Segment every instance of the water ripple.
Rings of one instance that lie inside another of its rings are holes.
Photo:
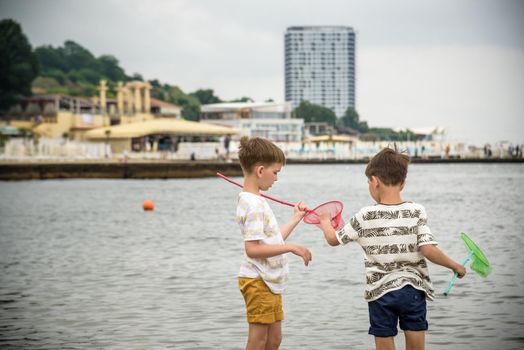
[[[181,179],[177,180],[62,180],[0,183],[0,347],[12,349],[81,349],[92,348],[115,349],[244,349],[247,331],[243,301],[236,285],[236,275],[242,254],[242,244],[238,228],[233,219],[237,188],[217,179]],[[524,256],[518,248],[524,246],[523,213],[524,174],[522,165],[487,164],[483,165],[416,165],[411,166],[404,198],[424,203],[430,219],[429,223],[442,249],[456,260],[463,260],[467,252],[459,239],[460,232],[466,231],[480,243],[494,266],[492,275],[484,279],[470,270],[465,279],[457,280],[448,298],[441,295],[452,274],[444,268],[430,264],[430,272],[437,295],[435,301],[428,303],[428,347],[442,350],[499,349],[522,349],[524,342],[521,332],[524,326]],[[363,298],[365,279],[361,249],[355,245],[333,248],[326,244],[317,228],[301,224],[289,240],[311,248],[314,259],[309,267],[304,267],[300,259],[290,254],[290,282],[284,298],[283,349],[367,349],[373,347],[373,340],[367,333],[369,325],[367,306]],[[363,206],[371,204],[362,165],[333,165],[325,166],[291,165],[285,168],[270,195],[290,201],[305,200],[310,205],[336,199],[345,202],[345,218]],[[288,207],[271,205],[279,220],[283,221],[292,213]],[[141,202],[147,198],[155,201],[155,212],[143,212]],[[404,337],[398,336],[396,348],[403,348]]]

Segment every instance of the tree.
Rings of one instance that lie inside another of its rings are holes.
[[[352,107],[348,107],[345,112],[344,116],[340,119],[344,127],[347,127],[353,129],[357,131],[359,130],[359,115],[357,111]]]
[[[254,102],[254,100],[253,99],[249,97],[244,96],[240,98],[239,98],[229,101],[230,102]]]
[[[179,87],[175,86],[171,86],[167,84],[164,84],[159,87],[154,87],[151,93],[153,97],[169,102],[173,103],[182,107],[182,115],[185,119],[189,120],[198,121],[200,118],[200,104],[199,100],[195,97],[189,94],[184,93]]]
[[[95,59],[91,52],[73,41],[69,40],[64,42],[63,54],[66,61],[66,70],[79,70],[83,68],[87,68],[94,63]]]
[[[153,80],[149,80],[149,82],[153,88],[161,88],[161,85],[159,81],[157,80],[159,79],[155,79]]]
[[[125,81],[127,78],[125,73],[123,69],[119,66],[119,62],[114,56],[110,55],[101,55],[97,60],[100,65],[100,70],[103,75],[110,81]]]
[[[198,121],[200,120],[200,105],[198,104],[192,103],[188,103],[183,107],[181,115],[187,120]]]
[[[37,59],[27,38],[18,23],[9,19],[0,21],[0,110],[6,110],[17,102],[20,97],[31,95],[31,83],[38,75],[39,69]]]
[[[39,88],[40,93],[47,93],[58,92],[73,95],[84,95],[91,96],[97,94],[97,87],[100,80],[103,79],[107,80],[110,87],[114,87],[118,81],[130,81],[132,77],[127,76],[123,68],[120,67],[117,58],[111,55],[103,55],[97,58],[87,49],[71,40],[64,42],[63,47],[42,46],[35,49],[35,54],[41,69],[41,74],[43,78],[52,78],[62,85],[58,91],[54,86],[52,90],[41,91]],[[138,80],[144,80],[139,74],[133,77]],[[108,91],[108,98],[113,92]]]
[[[210,89],[200,89],[192,93],[190,93],[190,95],[198,99],[201,105],[202,104],[209,104],[218,103],[222,102],[220,98],[214,95],[214,90]]]
[[[103,77],[100,73],[92,69],[88,68],[83,68],[78,71],[78,73],[81,81],[86,82],[96,86]]]
[[[393,141],[401,141],[416,140],[416,135],[412,131],[408,129],[399,131],[397,132],[390,128],[370,128],[368,131],[370,135],[374,135],[376,139],[380,140]]]
[[[144,81],[144,80],[143,76],[139,73],[134,73],[131,77],[130,81],[131,80],[142,81]]]
[[[340,119],[342,126],[353,129],[354,130],[362,133],[366,133],[369,129],[368,125],[366,121],[360,121],[360,117],[357,111],[352,107],[348,107],[345,112],[344,116]]]
[[[67,68],[67,64],[64,56],[63,55],[63,50],[56,49],[51,46],[42,46],[37,48],[36,48],[34,52],[39,63],[40,67],[41,73],[45,75],[51,70],[56,71],[66,72]]]
[[[305,101],[302,101],[298,107],[294,111],[297,118],[304,119],[304,122],[325,122],[334,126],[337,118],[335,114],[331,109]]]
[[[176,104],[182,106],[182,115],[185,119],[189,120],[196,121],[200,120],[200,104],[198,99],[190,95],[185,94],[180,88],[174,87],[175,92],[174,93],[174,97],[172,101]]]
[[[359,125],[358,130],[359,132],[364,133],[368,132],[369,128],[368,123],[365,121],[361,121],[360,123],[359,121]]]
[[[65,84],[67,79],[67,75],[61,70],[53,68],[51,68],[45,73],[47,74],[43,74],[43,76],[54,79],[59,83],[63,85]]]

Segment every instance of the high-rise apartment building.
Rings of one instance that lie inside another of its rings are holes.
[[[285,93],[286,101],[292,102],[294,109],[304,100],[332,109],[338,117],[342,117],[348,107],[355,107],[355,33],[352,27],[342,26],[295,26],[287,28],[285,35]]]

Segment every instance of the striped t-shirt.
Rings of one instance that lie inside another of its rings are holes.
[[[412,202],[405,202],[397,205],[389,205],[379,204],[362,208],[342,229],[336,232],[337,238],[341,244],[346,244],[354,240],[363,248],[366,272],[366,284],[365,299],[369,302],[377,299],[388,292],[399,289],[409,284],[416,288],[425,292],[428,299],[433,301],[434,291],[429,275],[426,260],[420,252],[418,247],[429,244],[437,244],[427,224],[427,216],[423,206]]]
[[[283,245],[284,241],[279,226],[273,213],[266,200],[259,195],[247,192],[240,192],[238,198],[238,202],[236,214],[236,221],[238,222],[244,241],[258,240],[262,244],[279,245]],[[274,294],[283,294],[288,277],[288,262],[285,254],[264,258],[250,258],[244,251],[244,258],[241,265],[238,277],[261,278]]]

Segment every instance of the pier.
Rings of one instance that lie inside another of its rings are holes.
[[[49,161],[0,161],[0,180],[34,180],[57,179],[90,178],[125,179],[159,179],[182,178],[200,178],[214,176],[218,171],[228,176],[242,176],[242,171],[238,162],[203,161],[135,160],[125,162],[120,160]],[[523,158],[452,158],[448,159],[438,158],[423,159],[419,158],[411,158],[411,164],[438,164],[443,163],[447,164],[460,163],[523,163]],[[367,164],[367,159],[288,159],[286,164],[323,164],[327,165],[340,164]]]

